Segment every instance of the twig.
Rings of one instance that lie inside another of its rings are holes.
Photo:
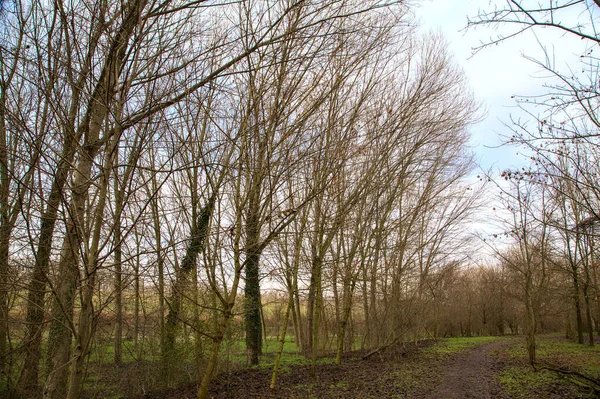
[[[391,342],[387,344],[377,348],[368,353],[362,357],[362,360],[365,360],[369,358],[373,355],[382,351],[390,347],[398,342],[398,339],[396,338]]]

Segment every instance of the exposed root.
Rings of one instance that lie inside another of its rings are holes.
[[[547,362],[536,361],[534,364],[534,368],[537,370],[547,370],[555,372],[564,375],[568,376],[575,384],[580,385],[592,390],[596,394],[600,393],[600,380],[584,374],[577,371],[551,364]]]

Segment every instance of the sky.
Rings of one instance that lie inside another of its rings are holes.
[[[545,49],[559,70],[564,71],[576,65],[585,45],[580,40],[552,29],[539,29],[486,48],[473,55],[473,49],[493,37],[510,32],[514,27],[500,26],[495,30],[489,27],[465,30],[468,17],[475,17],[480,9],[493,10],[494,4],[504,4],[506,0],[423,0],[415,11],[415,15],[420,21],[420,29],[424,34],[430,31],[441,32],[448,45],[448,49],[456,64],[465,72],[474,96],[484,109],[483,121],[471,128],[471,141],[480,169],[475,170],[473,174],[479,174],[483,171],[497,177],[502,170],[526,167],[529,157],[522,154],[523,150],[512,146],[500,146],[512,133],[510,129],[511,119],[530,120],[529,125],[535,127],[536,123],[531,117],[518,108],[515,97],[539,95],[548,91],[544,84],[553,83],[548,74],[524,56],[543,60]],[[508,216],[497,201],[497,188],[493,185],[484,193],[486,206],[469,228],[472,234],[487,240],[502,232],[505,228],[501,220]],[[483,244],[481,256],[491,255],[493,250]],[[565,15],[572,22],[582,15]],[[542,109],[528,108],[536,115]],[[503,244],[495,243],[496,247]]]
[[[543,84],[548,82],[548,74],[523,56],[543,59],[542,45],[552,54],[557,65],[562,68],[576,60],[583,49],[579,41],[551,29],[538,29],[535,34],[527,33],[499,44],[486,48],[474,55],[473,49],[497,34],[509,32],[510,26],[500,26],[497,31],[489,27],[480,27],[465,31],[468,16],[473,17],[477,15],[480,9],[491,10],[495,3],[500,4],[505,1],[479,0],[424,0],[414,13],[421,23],[421,30],[424,34],[429,31],[441,32],[448,43],[449,50],[457,64],[464,70],[476,99],[482,105],[485,112],[483,121],[471,129],[472,144],[480,166],[484,170],[500,170],[509,168],[520,167],[526,163],[526,156],[517,155],[518,149],[507,146],[497,147],[503,142],[502,135],[511,135],[510,129],[504,124],[510,124],[511,118],[529,119],[516,105],[515,96],[525,96],[545,93]]]

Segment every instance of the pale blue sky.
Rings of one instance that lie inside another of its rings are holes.
[[[540,43],[555,55],[556,64],[564,68],[567,63],[576,63],[578,52],[583,50],[581,42],[550,29],[538,29],[535,35],[531,32],[497,45],[484,49],[473,56],[472,49],[496,35],[514,27],[500,27],[498,31],[484,27],[463,31],[467,24],[467,16],[474,17],[480,9],[492,9],[494,3],[505,3],[501,0],[428,0],[422,2],[415,14],[422,24],[421,28],[424,32],[430,30],[442,32],[457,63],[465,72],[469,79],[471,87],[477,99],[487,109],[485,120],[472,129],[472,142],[482,168],[486,170],[493,166],[502,169],[524,164],[524,158],[516,155],[516,148],[490,148],[498,145],[501,141],[500,134],[510,135],[510,131],[502,122],[509,123],[511,116],[515,118],[527,118],[517,107],[513,95],[533,95],[545,92],[543,85],[548,80],[538,67],[523,57],[525,55],[536,58],[542,58],[544,54],[541,48]]]
[[[544,58],[543,45],[552,57],[557,67],[563,71],[572,66],[576,75],[579,57],[584,48],[585,42],[552,29],[540,29],[487,48],[473,55],[473,48],[516,27],[502,26],[495,30],[490,27],[482,27],[465,31],[468,16],[475,17],[480,9],[492,10],[495,4],[504,5],[506,0],[424,0],[415,11],[416,17],[422,22],[421,31],[440,31],[448,43],[449,51],[467,76],[474,95],[486,111],[484,120],[471,129],[472,144],[480,166],[485,171],[492,169],[492,176],[496,176],[504,169],[526,166],[529,157],[516,154],[520,150],[511,146],[497,147],[502,141],[501,135],[511,136],[511,131],[504,123],[510,124],[511,118],[532,119],[516,106],[515,96],[530,96],[547,92],[543,85],[550,83],[547,72],[542,73],[540,67],[523,57]],[[485,205],[469,230],[476,235],[490,239],[505,228],[499,220],[506,216],[497,201],[498,188],[491,184],[485,194]],[[477,253],[483,258],[492,254],[484,245]],[[570,14],[566,16],[571,22],[587,16]],[[535,115],[543,110],[530,109]],[[537,124],[532,120],[529,125],[535,128]],[[473,175],[481,174],[481,170],[475,170]]]

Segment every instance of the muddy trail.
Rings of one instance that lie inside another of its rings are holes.
[[[290,365],[283,368],[275,390],[268,389],[272,371],[268,368],[255,368],[220,374],[212,383],[209,393],[209,398],[373,398],[451,399],[456,398],[486,399],[491,398],[506,399],[521,398],[505,391],[500,384],[499,376],[507,365],[503,352],[521,342],[519,338],[503,338],[481,343],[457,350],[445,350],[442,343],[434,341],[395,345],[365,358],[366,352],[354,352],[347,354],[341,365],[329,364],[318,364],[316,377],[311,377],[309,365]],[[198,385],[194,384],[175,389],[151,392],[135,399],[177,399],[196,398]],[[576,395],[573,391],[557,390],[552,387],[529,397],[554,399],[584,397]]]
[[[513,340],[504,340],[478,346],[463,354],[459,354],[448,361],[447,365],[444,369],[443,381],[431,395],[432,398],[457,399],[482,399],[499,398],[503,397],[502,390],[496,375],[502,370],[503,365],[501,361],[492,355],[492,353],[506,348]]]

